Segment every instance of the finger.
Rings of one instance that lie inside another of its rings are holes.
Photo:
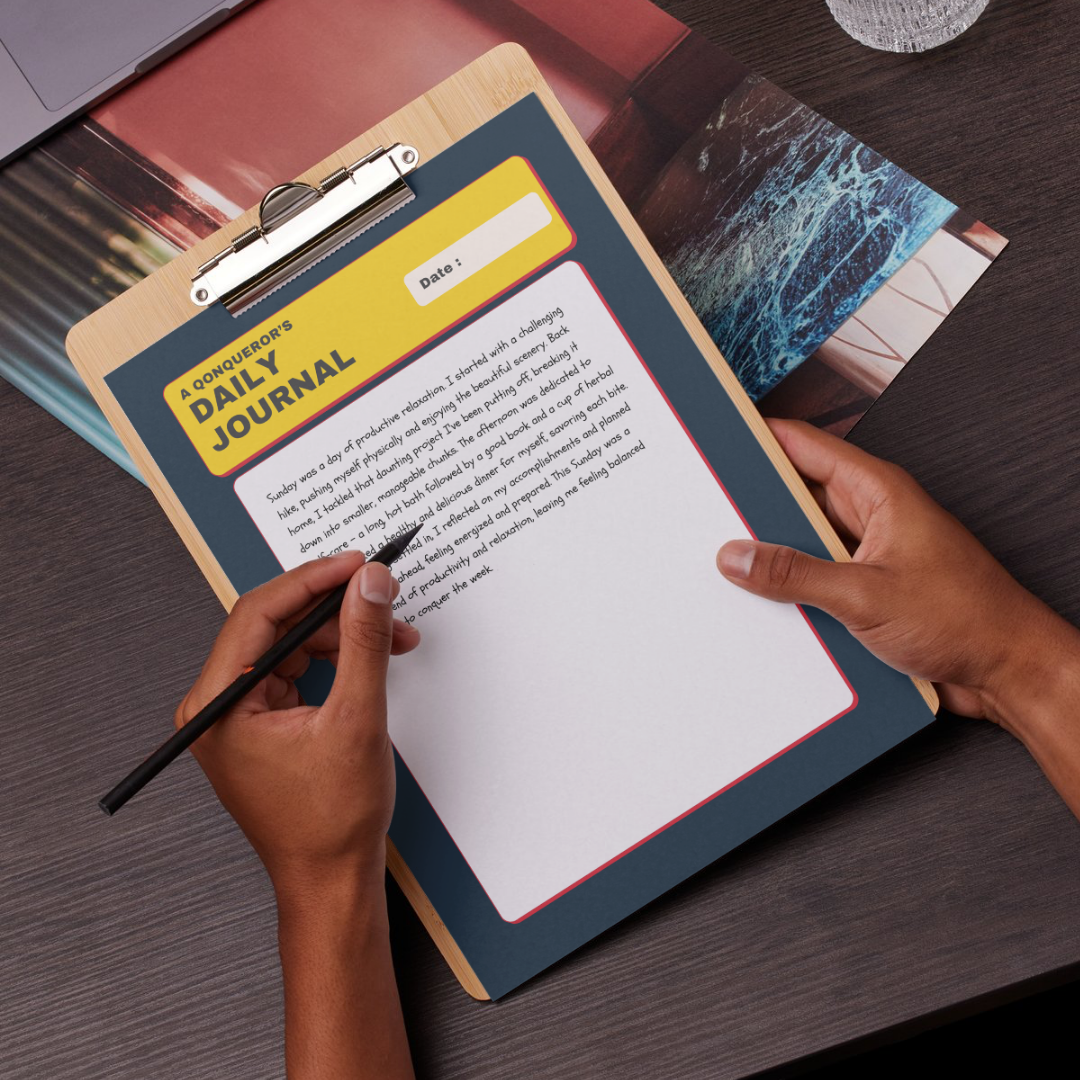
[[[803,422],[771,419],[767,423],[798,472],[807,480],[820,484],[825,494],[824,510],[834,526],[841,528],[855,539],[861,539],[872,510],[886,497],[896,490],[904,474],[901,470],[832,435]]]
[[[393,639],[391,647],[391,655],[400,655],[411,651],[419,645],[421,638],[419,630],[404,621],[394,618],[393,623]],[[338,652],[335,644],[334,650],[319,654],[317,658],[328,660],[336,666],[338,661]]]
[[[259,658],[279,636],[281,624],[311,606],[352,576],[364,561],[363,553],[350,551],[331,557],[318,559],[291,570],[240,597],[223,625],[190,695],[193,703],[204,704]]]
[[[318,595],[311,603],[281,621],[279,625],[279,638],[285,632],[301,621],[324,597],[325,593]],[[314,640],[317,634],[331,634],[337,637],[337,621],[330,621],[308,640]],[[396,600],[400,592],[400,583],[392,577],[392,600]],[[364,559],[358,559],[358,565],[362,565]],[[359,567],[354,565],[353,572]]]
[[[340,637],[340,621],[332,618],[317,631],[275,669],[274,674],[286,680],[297,680],[307,671],[312,658],[333,654],[336,658]],[[420,634],[402,620],[393,619],[394,637],[390,652],[395,656],[410,651],[419,644]],[[391,578],[391,601],[395,600],[400,592],[400,586],[396,579]],[[316,604],[312,604],[298,617],[289,619],[285,625],[289,628],[301,619]]]
[[[804,604],[822,609],[837,618],[851,629],[863,629],[872,624],[881,607],[880,591],[885,584],[881,567],[855,563],[837,563],[813,557],[791,548],[754,541],[737,540],[728,542],[717,553],[717,566],[727,579],[752,593],[776,601]]]
[[[385,726],[385,688],[387,667],[394,638],[392,607],[392,575],[387,567],[377,563],[362,565],[350,582],[340,614],[340,636],[336,676],[323,712],[336,718],[358,719],[363,722]]]
[[[315,559],[278,576],[241,597],[231,612],[229,620],[250,633],[262,635],[263,641],[254,659],[279,637],[283,628],[290,628],[331,591],[351,578],[365,560],[362,551],[345,551],[331,557]]]
[[[323,651],[316,649],[298,649],[290,657],[286,657],[273,671],[274,675],[287,681],[294,681],[307,671],[313,657],[331,660],[336,664],[338,657],[338,637],[336,633],[332,647]],[[401,657],[404,653],[413,651],[420,643],[420,633],[415,626],[411,626],[403,619],[393,619],[393,639],[390,645],[390,653],[392,657]]]
[[[836,514],[834,508],[830,506],[825,489],[818,483],[811,481],[806,486],[821,510],[844,544],[850,554],[854,554],[860,543],[859,539],[853,536],[844,523]]]
[[[338,619],[331,619],[316,631],[304,644],[301,649],[310,656],[324,657],[337,652],[340,633],[340,623]],[[304,618],[311,609],[315,606],[317,602],[309,605],[301,612],[282,623],[282,630],[278,637]],[[400,585],[396,579],[392,579],[392,599],[396,600],[400,592]]]
[[[273,702],[273,710],[286,710],[293,709],[303,704],[300,694],[294,682],[290,680],[283,688],[281,695]]]
[[[870,467],[886,464],[850,443],[803,421],[769,418],[765,421],[787,455],[806,478],[825,485],[834,479],[837,468],[852,467]]]
[[[283,681],[291,682],[301,677],[309,668],[314,652],[306,646],[298,649],[284,659],[274,670],[273,674]]]
[[[391,649],[391,655],[400,655],[411,651],[419,645],[421,638],[419,631],[414,627],[401,620],[394,618],[393,623],[393,638]]]

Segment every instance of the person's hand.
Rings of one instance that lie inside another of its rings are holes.
[[[339,618],[332,619],[191,747],[219,797],[265,864],[277,894],[279,943],[285,991],[287,1073],[292,1080],[326,1080],[331,1077],[405,1079],[414,1076],[392,968],[384,883],[385,843],[394,801],[393,753],[386,726],[386,674],[390,654],[407,652],[419,644],[419,633],[391,616],[398,587],[387,566],[365,563],[362,553],[348,552],[302,565],[241,597],[227,619],[197,681],[176,711],[176,724],[181,727],[333,589],[350,581]],[[320,708],[303,705],[295,684],[315,656],[329,659],[338,667],[331,693]]]
[[[363,553],[348,552],[304,564],[241,597],[227,619],[198,678],[176,712],[175,725],[182,726],[334,588],[352,578],[339,619],[332,619],[191,747],[219,797],[262,859],[276,888],[305,890],[342,870],[370,872],[381,883],[387,830],[394,801],[393,753],[387,733],[385,682],[390,653],[405,653],[419,644],[419,632],[392,617],[391,606],[399,587],[386,566],[364,563]],[[294,683],[315,656],[327,658],[338,667],[332,690],[322,707],[304,706]]]
[[[822,609],[840,620],[864,645],[893,668],[937,683],[943,706],[956,713],[992,719],[1010,728],[1019,700],[1038,691],[1039,679],[1054,678],[1053,667],[1066,655],[1076,667],[1077,632],[1021,586],[955,518],[935,503],[907,473],[807,424],[790,421],[768,421],[784,451],[809,484],[827,516],[854,555],[852,563],[833,563],[785,547],[747,541],[728,541],[717,554],[718,567],[728,580],[754,593],[775,600],[802,603]]]

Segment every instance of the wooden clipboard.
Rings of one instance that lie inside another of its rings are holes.
[[[408,141],[428,161],[530,93],[539,99],[670,303],[832,556],[839,561],[849,560],[848,553],[757,411],[525,50],[510,43],[498,46],[296,178],[309,184],[365,155],[374,145]],[[238,594],[107,385],[104,377],[200,312],[190,299],[191,280],[199,266],[222,247],[221,234],[208,237],[74,327],[68,335],[66,350],[225,608],[230,610]],[[465,990],[479,1000],[490,996],[393,845],[388,844],[387,865]],[[254,206],[226,228],[230,236],[257,223],[258,209]],[[915,683],[931,710],[937,711],[937,697],[930,683]]]

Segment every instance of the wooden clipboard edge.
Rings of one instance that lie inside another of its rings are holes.
[[[526,51],[519,44],[507,43],[494,48],[297,178],[310,183],[364,155],[373,145],[405,140],[417,146],[425,162],[528,94],[536,93],[700,350],[830,553],[838,561],[851,561],[848,552],[758,412]],[[191,277],[197,267],[221,247],[223,233],[232,236],[256,222],[257,207],[252,207],[222,230],[205,239],[73,327],[66,339],[67,352],[223,605],[231,610],[237,593],[106,384],[104,377],[199,312],[187,298]],[[386,863],[465,991],[480,1001],[490,997],[397,850],[389,843]],[[912,680],[933,713],[938,711],[938,698],[930,682]]]
[[[490,1001],[491,998],[414,876],[392,842],[388,837],[386,863],[389,871],[416,913],[460,984],[470,996],[479,1001]]]

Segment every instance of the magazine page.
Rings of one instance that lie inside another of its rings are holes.
[[[228,222],[272,186],[297,174],[501,41],[516,40],[529,51],[745,387],[767,414],[802,418],[840,434],[850,430],[1004,247],[1004,238],[645,0],[417,0],[405,6],[385,0],[261,0],[0,173],[0,234],[16,247],[38,241],[43,218],[66,223],[47,232],[34,283],[16,280],[12,261],[0,268],[0,373],[127,468],[134,468],[65,359],[62,339],[73,323],[170,257]],[[275,79],[253,77],[252,42],[274,63]]]

